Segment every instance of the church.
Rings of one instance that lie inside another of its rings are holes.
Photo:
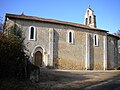
[[[62,21],[51,19],[42,18],[34,16],[29,16],[22,14],[19,15],[15,14],[6,14],[5,18],[5,22],[4,27],[5,25],[4,32],[10,33],[9,32],[9,28],[14,26],[16,24],[18,28],[19,27],[22,32],[22,36],[25,38],[24,43],[28,51],[29,58],[30,62],[37,66],[42,67],[47,67],[56,69],[77,70],[107,70],[114,69],[118,64],[118,37],[108,33],[108,31],[100,29],[97,28],[96,21],[96,17],[93,10],[89,6],[86,11],[85,13],[84,20],[84,25],[76,23]]]

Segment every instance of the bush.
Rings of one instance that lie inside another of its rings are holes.
[[[21,38],[13,34],[5,35],[4,33],[0,33],[0,76],[1,78],[6,77],[4,78],[8,77],[12,77],[21,78],[25,77],[25,69],[26,65],[25,61],[28,59],[27,56],[24,51],[24,47],[23,49],[24,46],[21,39],[19,39]]]

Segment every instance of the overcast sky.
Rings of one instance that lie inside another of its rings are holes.
[[[88,6],[89,5],[90,5],[92,9],[93,9],[97,19],[97,28],[104,29],[110,31],[110,33],[114,33],[115,32],[119,29],[120,29],[120,0],[0,0],[0,17],[3,17],[3,22],[6,13],[17,14],[21,14],[23,11],[25,15],[34,16],[36,16],[46,18],[55,19],[63,21],[73,22],[83,24],[84,22],[84,15],[86,10]]]

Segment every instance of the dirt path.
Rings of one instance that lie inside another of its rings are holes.
[[[114,71],[116,70],[112,71],[111,70],[109,71],[88,71],[72,70],[62,70],[46,69],[42,69],[40,73],[40,82],[37,82],[37,83],[29,81],[30,80],[24,81],[20,81],[13,78],[9,79],[1,79],[0,82],[0,90],[84,90],[88,87],[90,87],[97,84],[101,83],[101,82],[113,79],[118,76],[120,76],[120,71]],[[94,88],[87,88],[91,90]],[[119,82],[119,81],[120,80],[116,81]],[[118,84],[119,83],[115,84],[118,85]],[[96,90],[96,88],[94,89]]]
[[[52,78],[52,79],[45,82],[41,82],[40,85],[44,86],[42,87],[46,86],[46,88],[57,89],[71,89],[69,90],[76,89],[81,89],[79,88],[83,89],[88,86],[98,83],[103,81],[108,80],[117,76],[120,75],[120,71],[113,70],[112,72],[112,70],[108,71],[88,71],[72,70],[47,70],[43,71],[48,73],[47,74],[52,76],[55,78]],[[51,78],[50,76],[49,78]]]

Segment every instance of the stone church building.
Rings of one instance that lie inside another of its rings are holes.
[[[94,12],[89,6],[86,11],[85,14],[84,21],[84,25],[76,23],[62,21],[51,19],[41,18],[33,16],[27,16],[23,14],[19,15],[13,14],[6,14],[5,21],[5,27],[4,32],[9,32],[9,28],[14,26],[15,24],[22,30],[22,34],[25,39],[24,43],[29,53],[27,53],[30,57],[30,62],[40,67],[49,67],[61,69],[66,69],[87,70],[101,70],[114,69],[115,67],[118,63],[118,37],[108,33],[108,31],[96,28],[96,15],[95,17]]]

